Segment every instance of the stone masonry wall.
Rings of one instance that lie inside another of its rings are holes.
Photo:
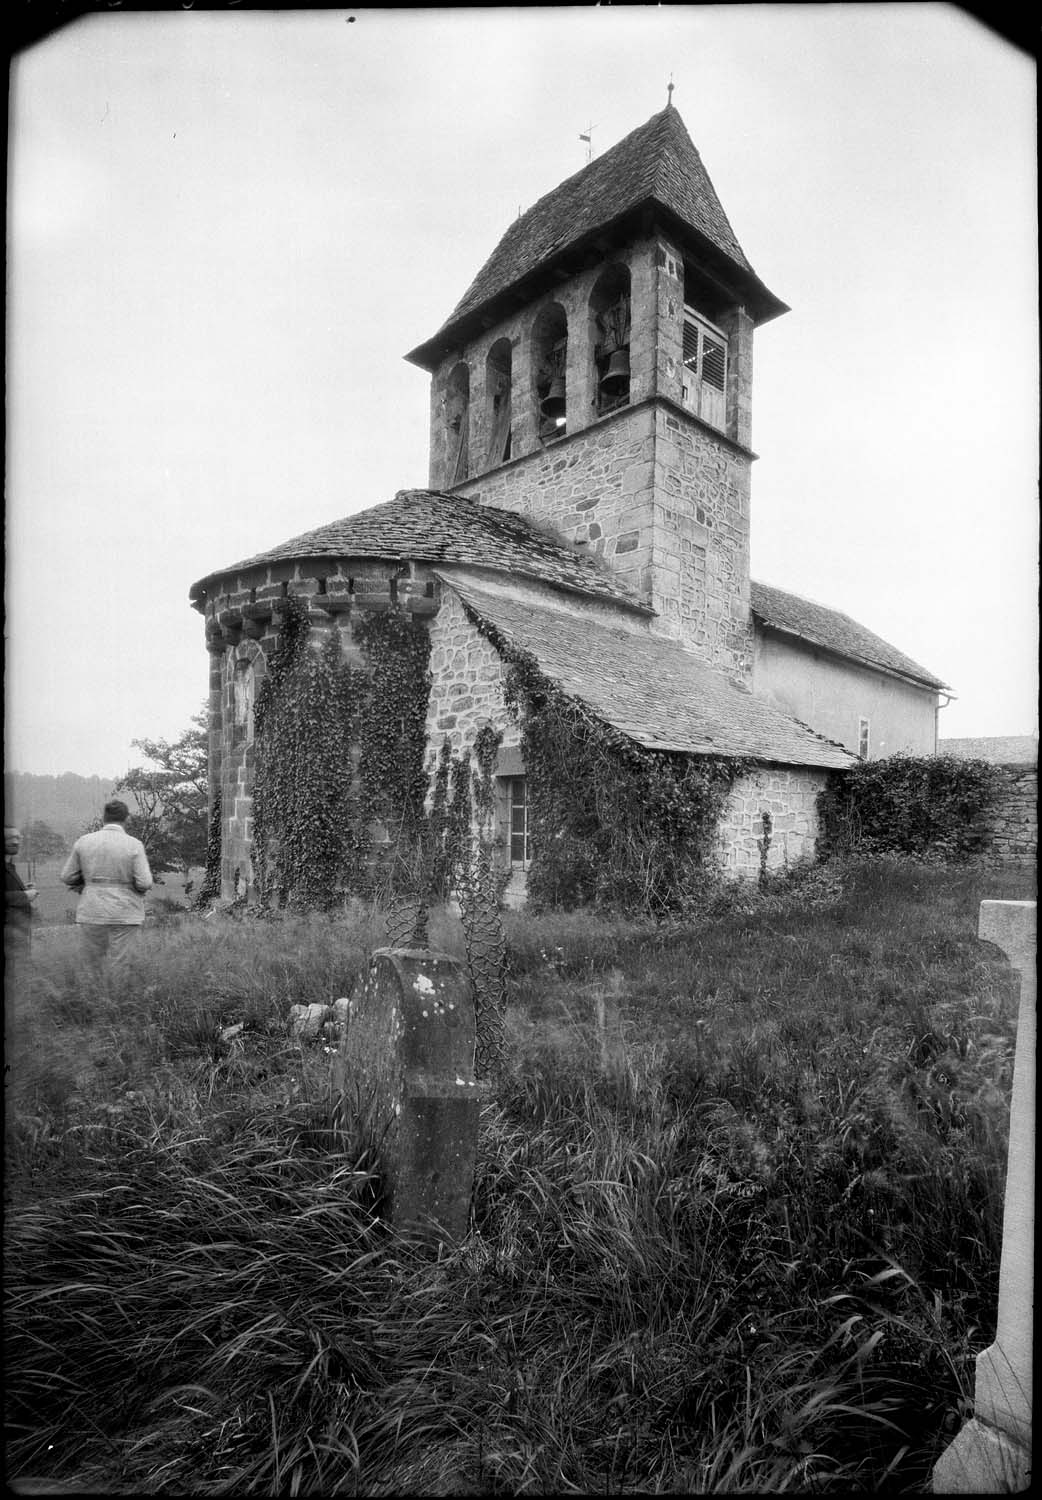
[[[210,655],[209,740],[210,786],[221,790],[221,896],[225,901],[252,894],[253,784],[255,775],[252,712],[272,656],[278,645],[282,626],[279,603],[288,596],[308,604],[313,647],[319,649],[330,631],[338,632],[347,658],[358,665],[363,657],[352,636],[349,611],[340,611],[349,598],[389,599],[396,593],[410,608],[429,585],[421,570],[400,568],[386,561],[331,559],[328,564],[281,562],[251,570],[225,582],[224,591],[209,598],[205,604],[206,640]]]
[[[471,747],[480,729],[487,725],[504,732],[503,746],[519,744],[519,728],[506,709],[503,690],[506,667],[496,650],[468,619],[457,596],[443,588],[440,609],[430,624],[431,646],[430,668],[432,680],[427,719],[427,771],[432,774],[442,743],[447,739],[455,754]]]
[[[658,629],[679,638],[717,669],[748,683],[752,677],[753,639],[750,606],[750,458],[739,449],[727,444],[685,414],[662,407],[657,411],[653,485],[654,515],[651,604],[659,615]]]
[[[433,680],[428,718],[428,771],[432,771],[441,742],[447,737],[455,753],[472,745],[479,730],[487,724],[504,731],[503,749],[519,744],[519,727],[508,711],[503,696],[504,666],[497,652],[469,621],[460,603],[447,589],[443,591],[440,611],[431,623]],[[827,771],[767,765],[742,778],[732,790],[719,825],[719,858],[725,873],[746,878],[755,877],[761,867],[758,841],[763,837],[763,812],[769,812],[773,818],[767,868],[776,870],[813,857],[818,834],[817,796],[826,784]]]
[[[452,486],[457,436],[447,424],[453,409],[452,390],[459,364],[467,366],[470,397],[467,415],[468,479],[480,478],[490,467],[489,444],[494,422],[486,365],[493,346],[508,340],[511,351],[511,462],[542,452],[535,380],[538,357],[538,327],[547,309],[557,307],[568,326],[565,377],[568,432],[573,435],[598,421],[594,348],[598,335],[591,316],[590,300],[601,277],[619,267],[629,273],[631,308],[629,403],[635,405],[655,392],[657,379],[654,314],[658,298],[657,240],[650,238],[622,248],[560,283],[551,294],[540,295],[515,314],[495,322],[468,345],[446,358],[432,374],[429,475],[432,489]]]
[[[458,487],[454,491],[555,528],[580,547],[605,558],[614,574],[650,603],[654,538],[653,484],[655,440],[654,408],[647,405],[637,408],[624,408],[593,427],[557,440],[524,459],[508,463]]]
[[[408,578],[388,562],[331,563],[324,577],[311,572],[315,564],[278,564],[228,583],[226,592],[206,601],[206,635],[211,657],[211,746],[222,797],[222,898],[251,895],[254,761],[251,714],[281,632],[279,602],[286,594],[308,601],[316,650],[331,631],[338,632],[347,659],[363,660],[352,634],[347,598],[390,599],[392,591],[408,609],[424,598],[423,616],[430,634],[432,683],[427,722],[427,766],[429,773],[445,738],[456,753],[472,746],[479,730],[487,723],[503,732],[503,751],[516,751],[521,735],[504,699],[505,665],[493,647],[468,619],[459,600],[448,588],[440,587],[438,601],[426,593],[432,585],[430,570],[414,565]],[[825,772],[766,766],[744,778],[733,790],[720,825],[720,857],[724,869],[739,876],[756,875],[764,810],[774,819],[768,865],[774,869],[812,855],[817,832],[816,797],[825,780]],[[514,596],[542,598],[546,589],[503,577],[499,587]],[[607,607],[591,601],[558,598],[557,605],[574,613],[600,615]],[[628,627],[643,632],[647,624],[635,614]],[[486,588],[492,581],[478,570],[468,570]]]
[[[730,676],[748,682],[752,675],[753,642],[749,600],[749,457],[677,408],[652,403],[614,413],[593,427],[558,440],[528,458],[506,464],[456,488],[455,492],[553,526],[575,544],[605,558],[612,571],[658,612],[657,630],[695,649],[700,657]]]
[[[683,312],[686,293],[682,253],[665,235],[655,234],[564,280],[556,290],[489,327],[481,336],[443,361],[432,377],[430,484],[552,525],[579,546],[603,556],[613,572],[658,612],[661,632],[681,640],[729,676],[748,683],[752,673],[752,629],[749,608],[749,562],[752,323],[740,307],[716,315],[729,340],[725,430],[717,431],[683,406]],[[598,416],[590,297],[606,268],[625,265],[631,277],[630,405]],[[567,432],[545,443],[539,440],[534,377],[535,328],[550,304],[567,320]],[[486,366],[490,349],[507,341],[511,349],[511,459],[488,468],[492,419]],[[446,427],[452,386],[464,364],[469,378],[468,479],[453,484],[454,434]]]
[[[989,851],[989,861],[997,865],[1034,864],[1037,859],[1037,766],[1032,764],[1002,766],[1003,786],[991,818],[992,842]]]
[[[828,772],[821,770],[779,766],[764,766],[741,778],[732,789],[719,825],[718,854],[725,875],[741,878],[754,878],[761,868],[759,842],[764,836],[763,813],[770,813],[772,823],[767,862],[768,870],[779,870],[813,857],[818,834],[817,796],[826,784]]]

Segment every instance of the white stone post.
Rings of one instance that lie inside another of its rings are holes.
[[[996,1339],[976,1360],[974,1414],[933,1469],[932,1488],[935,1494],[981,1494],[1021,1492],[1029,1487],[1031,1466],[1035,1081],[1036,1007],[1036,902],[985,901],[981,903],[978,936],[999,946],[1021,978],[1021,991],[1011,1103]]]

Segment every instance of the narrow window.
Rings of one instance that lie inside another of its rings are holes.
[[[530,861],[526,777],[515,777],[509,779],[508,788],[509,838],[510,844],[510,863],[512,868],[528,869]]]
[[[683,403],[687,408],[718,429],[724,430],[726,423],[727,338],[723,332],[688,305],[685,305],[683,335]]]
[[[244,739],[247,744],[252,743],[254,734],[255,671],[252,662],[239,662],[236,667],[233,683],[234,693],[234,723],[238,739]]]
[[[868,718],[860,717],[858,727],[858,757],[862,760],[868,760],[870,749],[870,722]]]

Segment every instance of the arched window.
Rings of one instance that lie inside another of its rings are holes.
[[[591,337],[594,365],[593,374],[596,412],[601,415],[627,404],[630,398],[630,293],[631,279],[629,269],[621,264],[608,268],[598,279],[590,296]]]
[[[532,344],[533,374],[532,384],[535,393],[537,429],[540,440],[545,442],[564,435],[567,430],[567,317],[560,304],[552,303],[540,310],[533,326]]]
[[[492,345],[486,361],[486,392],[489,438],[487,458],[487,467],[492,468],[511,458],[512,420],[512,350],[509,338],[501,338]]]
[[[445,405],[445,415],[448,437],[448,461],[447,466],[448,484],[453,485],[467,478],[469,471],[468,443],[469,439],[469,367],[462,362],[454,367],[449,376],[446,388]]]

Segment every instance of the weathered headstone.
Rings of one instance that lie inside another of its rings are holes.
[[[325,1024],[332,1016],[332,1009],[328,1004],[310,1003],[308,1004],[296,1004],[290,1007],[288,1019],[288,1027],[290,1038],[296,1041],[314,1040],[319,1037]]]
[[[999,946],[1020,976],[1021,988],[1011,1106],[996,1339],[976,1360],[974,1415],[934,1467],[931,1486],[935,1494],[1013,1493],[1029,1488],[1031,1463],[1036,1005],[1036,902],[982,901],[977,935]]]
[[[462,1240],[467,1234],[477,1146],[480,1105],[488,1090],[475,1077],[475,1009],[472,985],[464,967],[451,956],[422,949],[380,949],[373,953],[368,969],[353,994],[338,1061],[346,1117],[363,1121],[375,1144],[388,1217],[396,1226],[422,1230],[433,1238]]]

